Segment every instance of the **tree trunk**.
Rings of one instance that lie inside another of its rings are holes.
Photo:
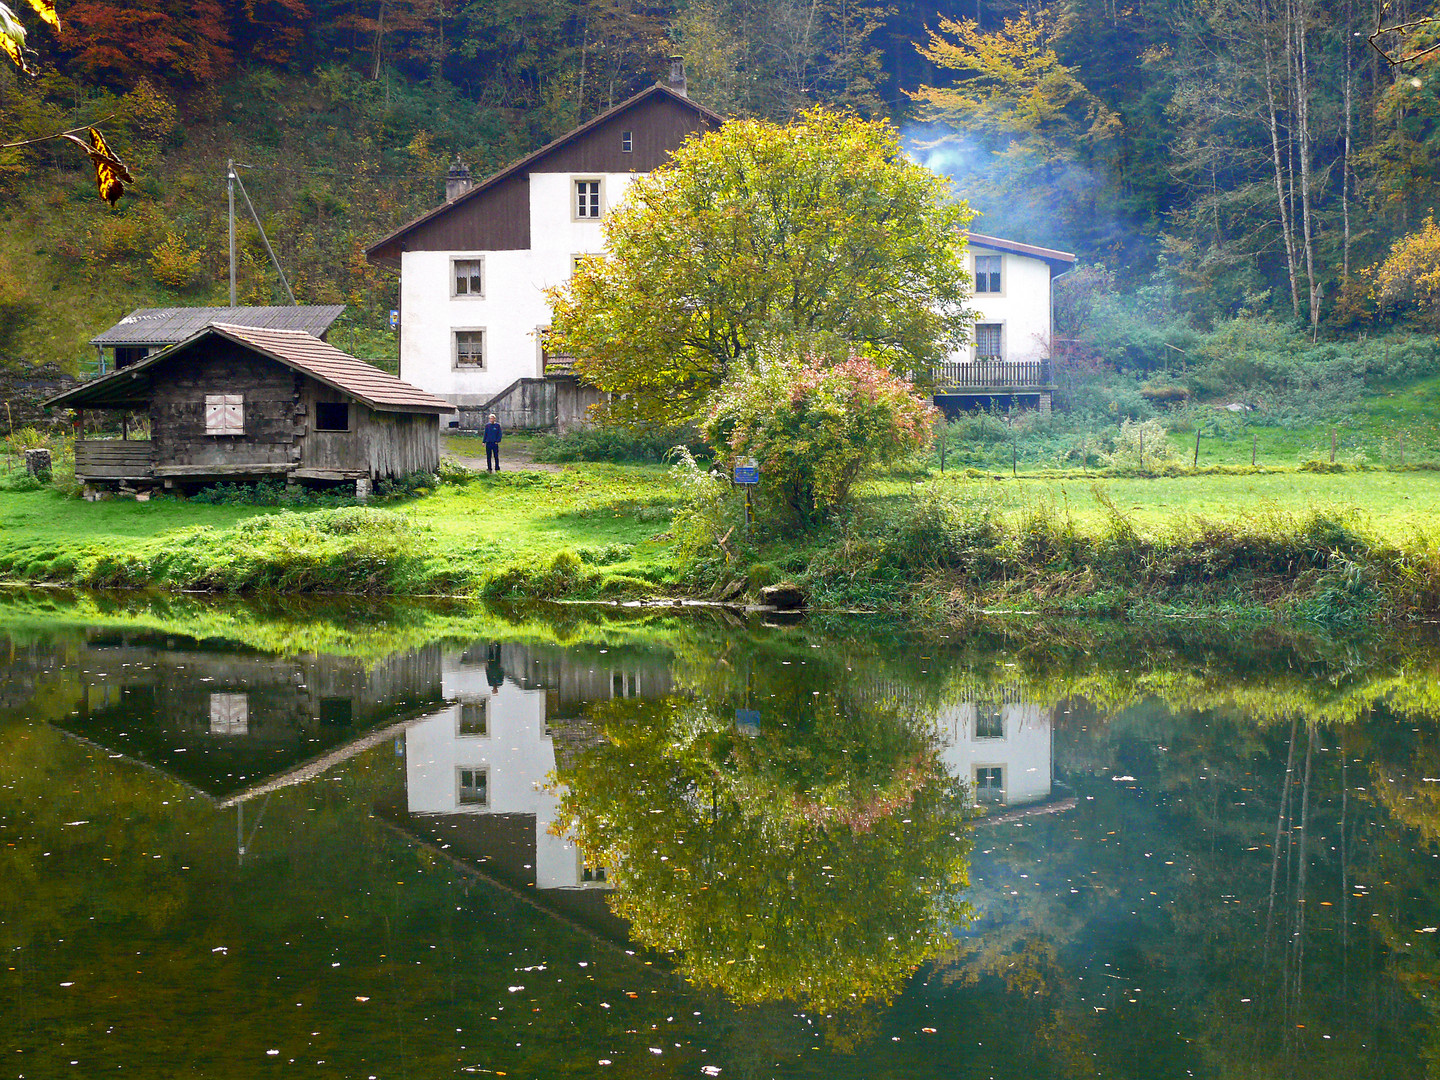
[[[1280,224],[1286,252],[1288,280],[1291,294],[1293,314],[1298,319],[1300,315],[1295,237],[1286,193],[1285,164],[1281,149],[1272,47],[1271,26],[1268,3],[1262,2],[1259,32],[1263,43],[1266,98]]]

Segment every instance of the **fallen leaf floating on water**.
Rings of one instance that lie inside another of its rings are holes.
[[[125,191],[124,184],[134,184],[133,178],[125,164],[113,154],[99,131],[92,126],[88,130],[91,140],[90,144],[72,134],[66,133],[62,136],[82,147],[90,158],[96,170],[97,187],[100,196],[114,208]]]

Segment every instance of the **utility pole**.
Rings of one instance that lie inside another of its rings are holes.
[[[235,228],[235,193],[234,189],[236,176],[234,160],[230,159],[227,164],[229,247],[229,303],[232,308],[236,306],[236,251]]]

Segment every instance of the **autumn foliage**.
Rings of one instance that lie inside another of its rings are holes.
[[[757,459],[761,469],[760,497],[778,512],[805,525],[816,521],[829,509],[846,503],[854,483],[867,467],[895,461],[929,444],[936,411],[905,382],[870,360],[853,356],[836,363],[822,357],[795,358],[775,356],[735,375],[716,396],[704,431],[709,441],[726,457]]]

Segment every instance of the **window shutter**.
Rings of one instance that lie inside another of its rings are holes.
[[[204,406],[206,434],[222,434],[224,422],[224,395],[206,395]]]
[[[227,434],[243,434],[244,430],[243,403],[243,395],[224,395],[225,429]]]

